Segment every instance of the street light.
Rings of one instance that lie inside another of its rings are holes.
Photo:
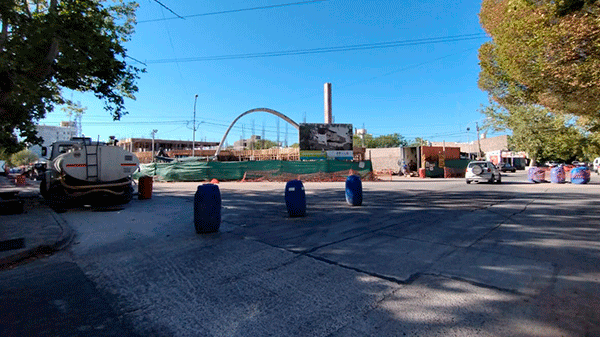
[[[198,96],[196,93],[194,102],[193,119],[193,142],[192,153],[192,157],[196,156],[195,155],[195,139],[196,125],[195,120],[196,122],[196,104]]]
[[[471,156],[472,148],[470,142],[470,137],[469,130],[470,132],[470,127],[467,127],[466,132],[467,130],[467,136],[469,147],[469,153],[468,157],[470,157],[467,159],[471,160]]]
[[[155,135],[158,131],[157,129],[153,129],[151,133],[152,137],[152,162],[154,162],[154,157],[155,157],[154,153],[155,153],[154,143],[155,139]]]

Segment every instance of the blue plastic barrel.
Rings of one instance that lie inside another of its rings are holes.
[[[351,175],[347,177],[345,185],[345,192],[346,200],[350,205],[355,206],[360,206],[362,203],[362,184],[359,176],[355,175]]]
[[[306,212],[306,199],[304,187],[300,180],[292,180],[287,182],[285,189],[285,199],[288,212],[291,217],[300,217],[305,216]]]
[[[573,168],[570,172],[571,178],[571,183],[578,184],[587,184],[590,180],[590,170],[586,167],[575,167],[577,168]]]
[[[565,172],[562,166],[559,166],[552,168],[550,172],[550,179],[552,183],[565,183]]]
[[[531,167],[528,171],[528,180],[537,183],[546,182],[545,177],[545,170],[541,168],[537,167]]]
[[[198,186],[196,194],[195,192],[194,205],[194,224],[197,233],[209,233],[216,232],[220,229],[221,215],[221,195],[218,186],[213,184],[205,184]]]

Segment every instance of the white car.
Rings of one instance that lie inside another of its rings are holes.
[[[492,183],[501,183],[501,176],[500,172],[496,166],[492,162],[488,161],[473,161],[468,164],[465,176],[467,185],[474,181],[480,182],[484,181]]]

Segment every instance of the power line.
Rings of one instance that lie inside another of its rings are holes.
[[[143,66],[147,66],[147,64],[139,60],[137,60],[137,59],[127,55],[124,56],[127,58],[129,58],[139,63],[145,65]]]
[[[165,25],[169,42],[174,55],[176,54],[175,51],[171,36],[170,31],[167,25]],[[182,75],[180,67],[178,62],[176,62],[177,68],[181,78],[183,79],[183,75]],[[164,13],[165,12],[161,10],[161,11],[163,18],[165,17]]]
[[[156,0],[152,0],[157,3],[161,6],[166,9],[173,14],[177,16],[177,18],[182,19],[184,19],[185,18],[176,13],[168,7],[160,2],[161,1]]]
[[[338,87],[343,88],[370,81],[376,79],[394,74],[400,72],[420,67],[420,66],[438,61],[447,58],[457,55],[479,48],[478,46],[473,48],[466,49],[459,52],[450,54],[430,60],[415,64],[411,65],[373,77],[344,85]]]
[[[237,9],[221,11],[217,12],[213,12],[198,14],[187,15],[182,17],[174,13],[177,17],[157,19],[141,20],[137,23],[143,23],[161,21],[177,19],[182,18],[180,19],[186,18],[208,16],[235,13],[239,12],[266,9],[270,9],[289,6],[307,4],[326,1],[327,0],[314,0],[310,1],[304,1],[300,2],[288,3],[273,5],[257,7]]]
[[[410,46],[464,41],[487,38],[486,33],[475,33],[469,34],[450,36],[405,40],[392,41],[367,44],[350,45],[333,47],[328,47],[282,51],[257,53],[237,54],[201,57],[173,59],[161,59],[146,61],[150,64],[182,62],[209,61],[258,58],[285,56],[328,53],[361,50],[366,50]]]

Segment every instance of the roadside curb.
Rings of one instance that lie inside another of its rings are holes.
[[[48,213],[49,211],[51,216],[54,219],[55,223],[60,229],[60,233],[56,239],[51,243],[38,245],[24,250],[20,252],[0,259],[0,270],[3,270],[27,260],[36,258],[40,256],[55,253],[69,247],[75,237],[75,232],[62,217],[49,207],[45,206],[44,207]]]
[[[59,251],[64,249],[68,247],[72,242],[75,236],[75,232],[61,216],[53,210],[49,208],[52,216],[55,220],[58,226],[62,229],[61,233],[54,244],[49,247],[54,251]]]

